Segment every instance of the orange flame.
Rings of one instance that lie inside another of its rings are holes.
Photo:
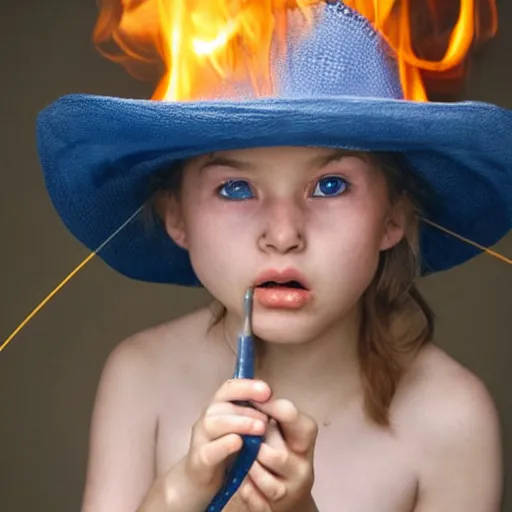
[[[476,46],[493,38],[497,32],[498,24],[497,8],[494,0],[399,0],[345,0],[346,5],[356,10],[369,20],[384,37],[396,52],[403,90],[406,98],[421,101],[428,100],[427,88],[434,93],[441,93],[458,84],[464,78],[470,50]]]
[[[324,2],[320,0],[100,0],[100,13],[93,34],[93,41],[104,56],[122,65],[136,78],[160,80],[152,97],[161,100],[186,100],[229,95],[239,87],[251,86],[253,93],[260,96],[272,94],[271,47],[276,42],[278,52],[285,51],[288,32],[288,12],[297,10],[302,14],[306,29],[312,25],[311,7]],[[490,39],[497,33],[497,11],[495,0],[364,0],[344,0],[346,5],[358,11],[370,21],[396,51],[402,85],[406,99],[426,101],[431,93],[438,93],[454,84],[459,85],[466,71],[470,49]]]
[[[161,78],[152,99],[172,100],[193,99],[226,95],[233,87],[247,85],[248,79],[257,95],[263,95],[272,93],[270,53],[273,37],[277,36],[279,50],[284,52],[288,10],[298,10],[303,13],[306,20],[310,21],[308,6],[320,0],[102,0],[99,17],[93,35],[93,40],[101,53],[108,58],[123,65],[134,76],[143,79],[154,76],[155,67]]]

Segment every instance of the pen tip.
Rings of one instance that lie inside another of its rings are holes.
[[[245,293],[244,302],[244,335],[250,335],[252,331],[251,321],[253,305],[253,289],[249,288]]]

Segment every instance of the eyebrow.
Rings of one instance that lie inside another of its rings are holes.
[[[220,166],[230,167],[237,170],[244,171],[248,171],[256,169],[257,165],[254,163],[233,158],[225,157],[212,153],[208,155],[209,159],[200,167],[199,171],[202,172],[209,167]],[[342,149],[338,149],[326,155],[317,156],[308,161],[306,166],[309,167],[321,168],[334,161],[338,161],[345,157],[352,156],[357,156],[359,152]]]
[[[343,149],[338,149],[326,155],[323,155],[315,157],[309,162],[310,166],[321,168],[327,165],[332,162],[341,160],[342,158],[352,156],[360,156],[360,152]]]
[[[217,166],[221,166],[230,167],[239,170],[243,171],[254,170],[256,165],[250,162],[235,159],[221,156],[212,153],[208,155],[209,159],[200,167],[199,171],[202,172],[206,169],[210,167]]]

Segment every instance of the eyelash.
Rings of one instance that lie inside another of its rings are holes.
[[[253,197],[248,197],[236,198],[230,197],[223,192],[223,190],[227,185],[241,183],[239,184],[247,185],[251,190],[251,195],[253,195],[252,188],[247,180],[241,179],[230,179],[225,181],[220,185],[216,189],[217,195],[225,200],[232,201],[242,201],[255,198]],[[342,182],[341,186],[342,190],[334,195],[314,196],[312,197],[315,198],[322,197],[320,198],[331,197],[329,198],[338,197],[346,193],[351,188],[351,184],[344,178],[340,176],[336,175],[326,175],[318,179],[315,183],[314,190],[315,190],[319,187],[322,180],[331,179],[336,179]]]

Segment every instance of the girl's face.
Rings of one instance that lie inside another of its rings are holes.
[[[165,216],[167,230],[176,242],[189,251],[192,264],[198,277],[211,294],[225,306],[230,314],[241,318],[243,314],[243,299],[246,289],[263,281],[298,280],[308,290],[298,290],[288,287],[255,288],[253,328],[256,335],[265,340],[283,343],[306,341],[321,335],[341,321],[356,305],[376,272],[380,252],[398,243],[405,233],[405,218],[399,206],[390,204],[385,177],[371,160],[355,153],[325,148],[295,147],[273,147],[220,152],[195,158],[185,165],[180,197],[169,204]]]

